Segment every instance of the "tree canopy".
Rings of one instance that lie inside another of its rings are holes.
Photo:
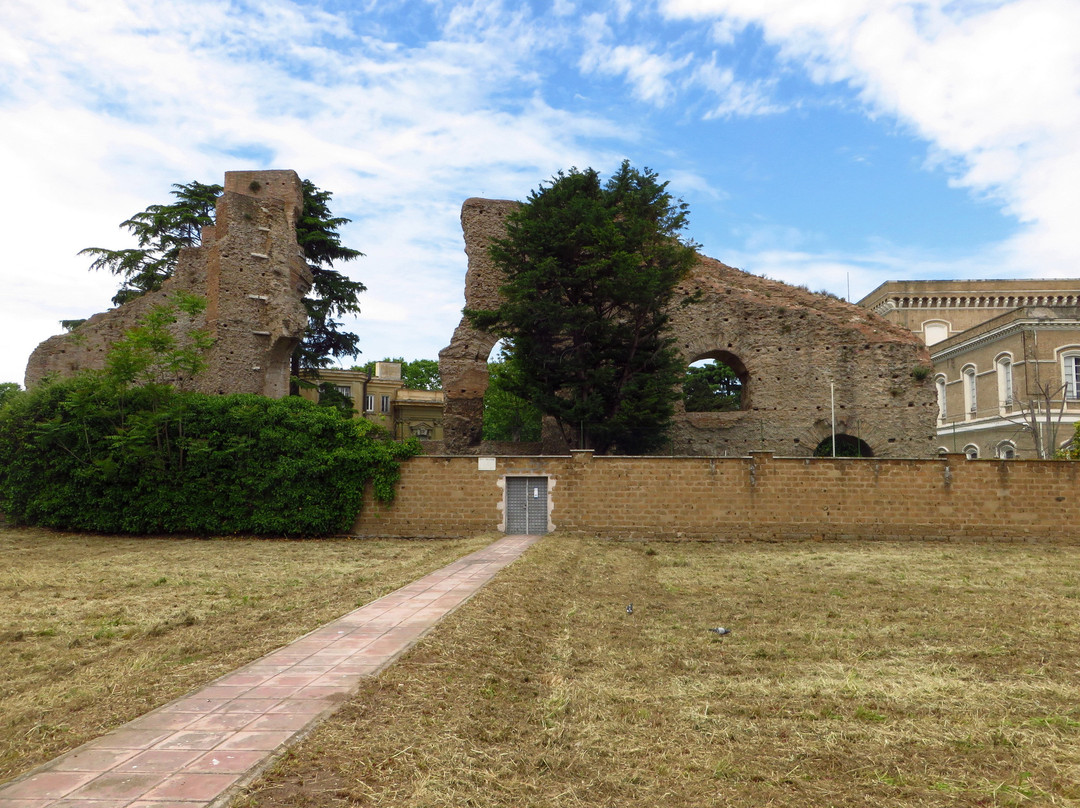
[[[6,400],[7,400],[22,390],[19,384],[12,382],[4,382],[0,384],[0,407],[2,407]]]
[[[688,215],[686,204],[673,198],[652,170],[638,171],[625,162],[605,184],[594,169],[563,171],[533,193],[520,209],[508,217],[506,236],[494,241],[490,255],[505,275],[501,304],[496,309],[466,312],[475,326],[510,340],[516,371],[506,389],[553,417],[571,446],[626,453],[645,452],[664,444],[683,370],[668,330],[667,308],[679,283],[694,262],[696,245],[682,238]]]
[[[121,223],[137,240],[138,248],[116,250],[94,247],[84,249],[78,254],[92,256],[91,270],[106,269],[124,279],[113,301],[118,306],[150,291],[157,290],[174,271],[181,248],[201,245],[201,231],[204,226],[213,224],[216,201],[223,191],[223,186],[194,181],[186,184],[173,184],[171,193],[177,200],[167,205],[152,205]]]
[[[700,365],[692,365],[686,369],[683,384],[684,407],[687,412],[739,411],[741,404],[742,385],[739,378],[729,366],[721,362],[713,360]]]
[[[538,409],[509,390],[517,371],[512,356],[506,356],[501,361],[488,363],[489,384],[484,396],[482,439],[494,441],[540,441],[542,428],[542,414]]]
[[[329,365],[333,359],[356,356],[359,352],[357,334],[342,330],[338,317],[360,313],[358,295],[367,288],[333,268],[335,262],[347,262],[363,256],[362,252],[341,245],[338,229],[351,220],[333,216],[328,206],[333,194],[318,188],[308,180],[303,180],[303,213],[297,224],[297,240],[302,249],[313,276],[313,287],[304,301],[308,316],[308,323],[303,341],[293,354],[293,375],[297,377],[302,370],[313,371]]]
[[[362,256],[361,252],[341,245],[338,229],[351,220],[334,216],[330,210],[331,192],[321,190],[309,180],[302,180],[303,210],[296,227],[297,238],[313,276],[313,287],[303,301],[308,315],[308,323],[303,341],[293,354],[293,375],[327,366],[335,359],[358,354],[359,335],[342,330],[339,317],[360,312],[358,296],[367,287],[333,268],[336,262],[347,262]],[[94,247],[84,249],[79,254],[93,257],[91,270],[106,269],[124,280],[113,301],[117,306],[159,287],[173,274],[181,248],[201,245],[201,229],[214,223],[215,201],[223,191],[222,186],[194,181],[186,184],[174,184],[171,193],[177,201],[164,205],[152,205],[120,224],[137,238],[138,248],[116,250]]]

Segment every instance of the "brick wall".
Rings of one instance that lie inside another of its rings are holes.
[[[370,491],[354,531],[359,535],[406,536],[459,536],[502,529],[504,479],[508,476],[548,476],[551,527],[608,537],[725,540],[845,539],[899,539],[1041,541],[1072,542],[1080,538],[1080,463],[1045,461],[969,461],[959,454],[931,460],[782,458],[759,452],[745,458],[655,457],[594,457],[586,451],[567,457],[417,457],[404,463],[396,501],[388,506],[371,502]],[[480,470],[481,461],[494,462],[495,470]]]

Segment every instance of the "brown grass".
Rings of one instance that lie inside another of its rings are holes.
[[[1080,804],[1080,547],[923,544],[815,544],[763,545],[610,543],[555,535],[547,537],[380,676],[363,684],[357,695],[239,798],[235,806],[507,806],[914,806]],[[722,639],[706,630],[717,624],[734,629]]]
[[[413,541],[330,540],[308,541],[163,539],[75,535],[0,526],[0,780],[7,779],[178,696],[493,540],[491,536],[464,541]]]

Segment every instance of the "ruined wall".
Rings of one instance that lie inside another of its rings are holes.
[[[686,364],[705,358],[718,358],[740,371],[745,381],[742,411],[693,413],[678,411],[665,454],[739,456],[755,449],[787,455],[809,455],[831,432],[831,397],[834,393],[838,432],[864,440],[875,456],[912,457],[929,456],[933,452],[937,405],[932,383],[918,368],[930,368],[929,354],[917,336],[864,309],[841,300],[749,274],[702,256],[677,291],[676,300],[696,293],[698,302],[671,309],[672,331]],[[472,328],[464,317],[447,348],[440,352],[440,368],[446,399],[444,428],[447,451],[457,454],[479,453],[483,394],[487,385],[486,361],[496,338]],[[461,217],[468,263],[465,292],[466,308],[485,309],[498,305],[501,277],[487,253],[491,239],[505,234],[505,218],[519,203],[499,200],[469,199],[463,205]],[[552,430],[545,430],[545,453],[565,451]]]
[[[310,287],[312,279],[295,236],[295,224],[302,210],[302,186],[294,171],[247,171],[225,173],[225,190],[217,202],[215,226],[204,228],[201,247],[182,250],[173,276],[158,290],[111,310],[92,316],[72,333],[52,337],[38,346],[29,359],[25,381],[27,388],[49,375],[66,377],[84,369],[102,369],[109,347],[137,323],[155,305],[163,302],[178,289],[204,297],[208,304],[204,315],[193,322],[178,323],[177,329],[205,328],[216,341],[208,356],[208,369],[181,386],[209,393],[247,392],[282,398],[288,394],[290,355],[302,337],[307,320],[302,298]]]
[[[478,450],[481,442],[483,397],[488,385],[487,360],[498,339],[489,333],[474,328],[463,316],[448,346],[439,352],[439,370],[445,397],[443,427],[447,450],[453,453],[464,453]],[[495,267],[488,254],[488,246],[493,239],[505,236],[505,217],[518,206],[517,202],[471,198],[463,204],[461,218],[468,264],[465,283],[466,307],[477,309],[495,308],[500,298],[499,289],[502,284],[502,275]]]
[[[725,541],[834,540],[895,540],[1077,542],[1080,499],[1074,495],[1080,482],[1080,463],[1055,461],[968,461],[961,453],[934,459],[876,459],[780,458],[761,452],[744,458],[658,457],[592,457],[591,452],[574,452],[568,457],[487,457],[486,471],[475,457],[415,457],[403,463],[396,498],[389,506],[374,502],[369,490],[353,532],[362,536],[457,537],[498,530],[503,523],[505,478],[509,476],[547,476],[553,529],[617,539],[671,539]]]

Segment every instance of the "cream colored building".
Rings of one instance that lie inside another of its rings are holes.
[[[859,303],[920,335],[930,349],[939,408],[937,426],[939,451],[962,452],[973,458],[1045,458],[1070,441],[1080,417],[1080,279],[1057,280],[888,281]]]
[[[388,430],[399,440],[414,436],[421,440],[443,440],[443,394],[441,390],[413,390],[404,388],[401,376],[401,364],[397,362],[375,362],[375,374],[370,376],[363,371],[328,368],[319,370],[318,384],[328,383],[352,400],[355,413]],[[314,401],[318,400],[318,389],[303,388],[300,395]]]

